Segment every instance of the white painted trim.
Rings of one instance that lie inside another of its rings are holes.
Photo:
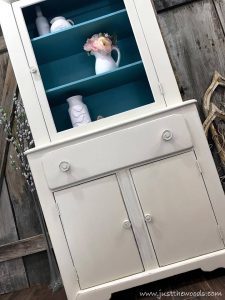
[[[192,138],[195,145],[195,153],[199,162],[201,166],[202,174],[209,196],[217,221],[220,226],[222,232],[225,237],[225,220],[224,216],[225,206],[225,196],[215,164],[214,160],[212,159],[212,155],[204,132],[200,118],[197,111],[194,107],[190,107],[190,111],[186,116],[190,115],[189,127],[191,132]]]
[[[16,1],[17,5],[21,8],[22,8],[33,5],[43,2],[44,2],[48,0],[18,0],[20,1]]]
[[[139,17],[145,36],[153,63],[157,72],[159,80],[163,88],[165,95],[165,100],[168,106],[173,105],[177,103],[182,102],[182,100],[174,73],[171,64],[161,33],[156,16],[153,5],[151,0],[141,0],[143,1],[136,0],[132,0],[135,4]]]
[[[49,143],[49,134],[47,130],[45,120],[42,114],[42,110],[40,106],[29,68],[27,62],[26,57],[17,26],[14,16],[11,4],[1,1],[0,4],[0,15],[1,25],[4,36],[10,57],[15,73],[16,78],[18,83],[30,126],[31,126],[32,132],[36,146],[43,144]]]
[[[40,73],[39,69],[33,49],[28,31],[25,23],[24,18],[22,11],[22,8],[30,5],[30,0],[21,0],[16,2],[12,5],[17,24],[20,34],[24,48],[26,53],[27,63],[30,69],[34,68],[38,70],[37,72],[32,74],[33,83],[37,93],[39,102],[41,107],[50,136],[51,140],[53,135],[57,133],[53,118],[45,91],[42,79]],[[32,2],[35,3],[43,2],[41,0],[36,0]],[[35,118],[35,115],[32,116]]]
[[[218,268],[223,267],[225,268],[225,250],[221,250],[216,252],[194,258],[164,267],[158,268],[139,274],[125,278],[89,289],[82,291],[78,292],[76,300],[109,300],[112,294],[117,292],[123,290],[129,289],[137,286],[142,285],[179,274],[193,270],[200,269],[204,271],[212,271]]]
[[[74,300],[76,294],[80,289],[76,271],[73,263],[64,232],[63,228],[57,208],[55,200],[54,195],[49,189],[46,182],[42,169],[41,161],[39,156],[29,156],[28,158],[34,179],[40,202],[46,222],[51,239],[51,240],[57,260],[62,278],[65,289],[67,294],[68,300]]]
[[[130,21],[139,49],[146,72],[152,91],[154,98],[156,103],[160,103],[158,104],[166,106],[166,100],[162,94],[159,86],[160,80],[157,74],[158,70],[155,67],[153,62],[151,58],[151,54],[148,47],[145,37],[144,32],[139,19],[138,13],[135,6],[134,1],[128,0],[123,0],[125,4]],[[152,30],[154,34],[155,34],[154,30],[158,28],[156,27],[155,29],[155,27],[151,25]]]
[[[145,270],[153,269],[159,267],[152,242],[150,238],[146,224],[143,217],[143,213],[132,181],[132,178],[129,169],[125,169],[116,173],[122,192],[124,200],[132,226],[136,240],[141,256]]]

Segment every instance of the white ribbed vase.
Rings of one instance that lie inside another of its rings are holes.
[[[78,127],[84,124],[90,123],[91,121],[87,106],[83,103],[81,94],[76,96],[74,96],[67,99],[67,101],[69,105],[69,110],[68,110],[73,127]]]

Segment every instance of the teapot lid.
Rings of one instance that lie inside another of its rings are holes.
[[[59,20],[63,20],[61,19],[65,20],[65,17],[61,16],[57,16],[59,17],[54,17],[50,22],[50,24],[52,24],[56,21]]]

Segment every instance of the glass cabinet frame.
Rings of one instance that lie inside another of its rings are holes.
[[[27,28],[22,10],[27,7],[33,5],[43,2],[39,0],[22,0],[12,3],[13,12],[20,35],[32,81],[26,83],[32,85],[35,90],[49,137],[50,141],[54,141],[71,138],[78,136],[87,135],[104,130],[111,127],[118,126],[136,119],[145,117],[153,112],[169,106],[179,104],[182,100],[168,56],[155,15],[153,6],[150,0],[144,0],[140,1],[132,0],[124,0],[125,5],[143,63],[155,102],[147,105],[118,114],[102,120],[98,122],[94,122],[78,128],[57,132],[56,128],[49,105],[42,79],[41,79],[39,67],[33,49],[30,37]],[[33,99],[24,99],[24,103]]]

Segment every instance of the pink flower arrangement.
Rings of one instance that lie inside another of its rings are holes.
[[[107,54],[111,53],[113,46],[115,46],[115,38],[106,33],[104,34],[100,33],[92,36],[91,38],[87,39],[87,40],[84,46],[84,50],[88,52],[88,53],[97,52],[102,52]]]

